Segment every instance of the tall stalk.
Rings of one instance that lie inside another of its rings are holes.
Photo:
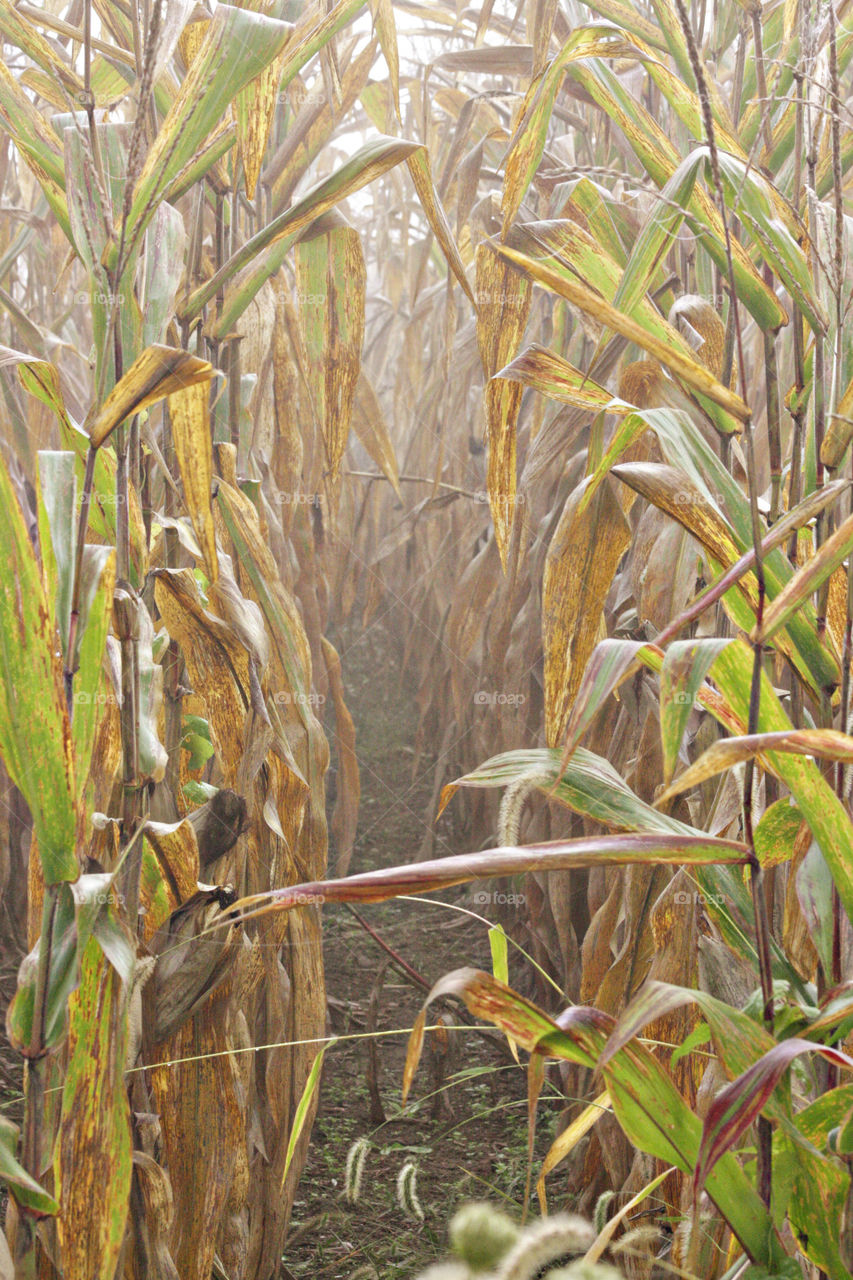
[[[693,35],[684,0],[675,1],[696,82],[710,158],[712,181],[724,231],[730,301],[734,317],[734,328],[741,392],[746,395],[747,378],[727,210],[720,172],[713,118],[706,78]],[[756,928],[756,939],[765,1028],[772,1034],[774,1015],[770,931],[763,871],[755,850],[754,829],[754,758],[750,756],[745,765],[743,791],[743,813],[744,839],[749,851],[749,869]],[[766,591],[757,487],[753,425],[750,415],[743,426],[746,449],[747,473],[757,587],[756,634],[760,636],[763,620]],[[758,1191],[764,1203],[770,1206],[772,1181],[772,1129],[769,1122],[761,1116],[758,1121]],[[747,733],[756,733],[759,724],[763,644],[758,638],[753,643],[753,664]]]

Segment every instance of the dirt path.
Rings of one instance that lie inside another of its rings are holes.
[[[503,1046],[462,1025],[449,1032],[454,1048],[450,1061],[425,1054],[406,1114],[401,1113],[400,1093],[407,1034],[421,1006],[424,995],[391,964],[380,978],[387,956],[345,907],[324,908],[325,956],[332,1032],[345,1038],[328,1053],[321,1088],[320,1108],[285,1256],[285,1275],[300,1280],[415,1277],[422,1267],[446,1254],[446,1225],[455,1205],[470,1198],[488,1198],[520,1211],[526,1172],[526,1082]],[[357,630],[339,637],[349,708],[356,724],[362,788],[359,831],[350,872],[415,860],[424,835],[423,817],[432,793],[434,759],[420,759],[417,778],[412,779],[413,745],[418,724],[411,682],[400,676],[399,657],[391,632],[392,618],[360,639]],[[405,901],[363,908],[362,914],[374,930],[430,983],[461,964],[491,969],[487,930],[481,922],[451,907],[473,908],[471,891],[460,889],[440,895],[446,906]],[[345,1200],[345,1169],[349,1146],[363,1137],[369,1141],[358,1203]],[[417,1193],[424,1220],[398,1206],[395,1193],[398,1174],[408,1160],[417,1163]],[[382,1124],[370,1098],[368,1029],[375,1024],[377,1088],[386,1119]],[[556,1108],[545,1103],[537,1129],[537,1161],[555,1133]],[[450,850],[452,826],[443,819],[438,856]],[[444,1085],[438,1098],[429,1096],[441,1081],[440,1062],[445,1061]]]

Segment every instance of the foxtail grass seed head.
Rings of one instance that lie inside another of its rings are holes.
[[[647,1256],[649,1246],[653,1249],[660,1243],[660,1233],[657,1227],[649,1223],[632,1229],[619,1239],[611,1244],[611,1249],[616,1253],[624,1253],[628,1255]]]
[[[449,1237],[452,1251],[476,1273],[484,1273],[493,1269],[518,1241],[519,1230],[508,1216],[487,1202],[472,1202],[461,1207],[453,1217],[449,1227]]]
[[[533,769],[522,775],[506,789],[501,801],[498,819],[498,843],[503,846],[512,846],[517,845],[519,838],[521,816],[526,798],[539,786],[553,782],[552,772],[540,769]]]
[[[345,1175],[345,1196],[348,1203],[356,1204],[360,1198],[362,1178],[366,1157],[369,1147],[369,1143],[367,1137],[362,1137],[350,1146],[347,1156]]]
[[[413,1161],[407,1161],[402,1167],[397,1177],[396,1194],[397,1202],[403,1212],[421,1221],[424,1221],[424,1212],[417,1194],[417,1164]]]
[[[595,1234],[590,1224],[577,1215],[564,1214],[538,1220],[527,1229],[512,1250],[503,1261],[497,1273],[499,1280],[532,1280],[543,1266],[568,1254],[585,1252],[593,1243]]]
[[[609,1216],[608,1214],[609,1206],[615,1195],[614,1190],[609,1190],[604,1192],[599,1196],[595,1206],[593,1218],[593,1228],[597,1236],[603,1231]]]

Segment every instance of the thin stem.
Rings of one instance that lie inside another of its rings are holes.
[[[774,523],[779,518],[781,510],[781,482],[782,460],[781,431],[781,409],[775,334],[769,330],[764,331],[764,343],[767,427],[771,488],[771,499],[770,522]],[[765,267],[764,277],[768,287],[772,287],[772,272]]]
[[[733,317],[741,394],[745,395],[748,386],[732,254],[731,237],[720,172],[713,119],[707,83],[683,0],[675,1],[697,86],[710,160],[713,183],[724,231],[730,298]],[[749,760],[744,771],[743,814],[745,841],[749,850],[749,868],[755,919],[758,960],[764,1008],[764,1023],[772,1033],[773,1023],[773,997],[770,932],[762,869],[755,852],[753,824],[753,792],[754,762]],[[756,477],[753,425],[750,416],[744,424],[744,433],[755,567],[758,593],[756,616],[757,632],[761,631],[766,593]],[[758,1125],[758,1190],[763,1201],[769,1208],[772,1182],[772,1129],[762,1117]],[[749,733],[756,733],[759,721],[763,646],[759,640],[753,644],[754,659],[749,709]]]

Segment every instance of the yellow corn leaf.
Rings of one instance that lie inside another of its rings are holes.
[[[587,661],[598,641],[603,606],[618,564],[631,539],[630,528],[609,480],[599,485],[591,502],[581,509],[582,497],[590,480],[585,480],[568,498],[547,552],[543,582],[543,643],[545,663],[545,708],[547,745],[554,748],[562,740]]]
[[[660,807],[680,793],[700,784],[707,779],[752,757],[757,757],[765,770],[775,773],[772,763],[773,753],[779,752],[853,764],[853,738],[833,729],[791,729],[723,739],[716,741],[668,787],[655,802]]]
[[[70,1280],[90,1280],[96,1276],[114,1276],[125,1233],[131,1182],[131,1147],[130,1115],[124,1077],[128,1022],[125,1012],[127,990],[115,968],[108,962],[95,938],[90,938],[82,958],[80,984],[69,1000],[68,1062],[62,1096],[62,1110],[54,1166],[60,1213],[56,1221],[63,1276]]]
[[[424,146],[409,155],[407,159],[408,167],[425,215],[446,257],[450,267],[468,297],[473,303],[474,297],[465,272],[465,268],[444,210],[435,189],[431,175],[429,155]]]
[[[496,539],[504,569],[514,519],[516,500],[516,424],[522,396],[522,384],[493,377],[515,354],[522,340],[531,304],[532,287],[522,274],[498,258],[489,245],[478,247],[476,258],[477,340],[487,381],[484,393],[488,447],[487,486]]]
[[[279,100],[279,86],[288,48],[287,44],[276,58],[238,94],[234,102],[239,152],[243,167],[247,199],[253,199],[266,148]]]
[[[544,1159],[536,1186],[541,1212],[544,1217],[547,1213],[547,1202],[545,1188],[545,1178],[568,1155],[602,1115],[611,1110],[609,1093],[605,1090],[579,1114],[555,1140],[549,1149]]]
[[[302,328],[309,357],[310,380],[317,416],[321,427],[330,477],[333,485],[339,474],[351,423],[355,390],[358,379],[364,330],[366,271],[360,236],[349,226],[339,226],[299,243],[296,249],[296,260]]]
[[[399,77],[399,58],[396,29],[391,0],[369,0],[375,29],[387,64],[394,106],[398,122],[402,123],[400,108]]]
[[[229,624],[203,607],[193,573],[188,569],[175,570],[155,570],[155,601],[170,636],[180,644],[193,687],[201,691],[213,741],[226,785],[235,786],[244,749],[243,724],[249,699],[248,651]]]
[[[200,382],[173,393],[169,398],[169,407],[173,444],[180,471],[187,508],[204,556],[208,579],[214,583],[218,577],[218,563],[211,503],[211,489],[213,478],[213,462],[209,412],[208,388],[205,382]]]
[[[90,428],[90,441],[93,448],[99,448],[114,430],[128,417],[182,389],[196,384],[209,382],[214,372],[210,363],[186,352],[158,344],[151,344],[135,361],[114,387],[97,414]]]
[[[624,393],[620,383],[620,397],[628,402],[625,406],[613,405],[613,395],[578,370],[556,352],[537,344],[532,344],[493,377],[514,381],[533,388],[548,397],[594,413],[608,409],[612,413],[622,415],[630,412],[630,405],[640,403]]]
[[[402,497],[399,484],[399,475],[395,452],[383,411],[375,390],[366,372],[362,369],[356,391],[353,416],[353,431],[373,461],[393,486],[398,497]]]
[[[831,416],[829,426],[821,446],[820,454],[821,460],[825,466],[834,469],[840,465],[853,435],[853,380],[852,378]]]
[[[585,285],[568,280],[543,262],[501,245],[495,245],[495,251],[527,272],[532,278],[566,299],[580,310],[639,346],[668,367],[694,389],[712,400],[741,421],[747,421],[751,415],[748,407],[740,397],[721,384],[703,365],[675,350],[649,332],[639,323],[616,309],[602,297]]]

